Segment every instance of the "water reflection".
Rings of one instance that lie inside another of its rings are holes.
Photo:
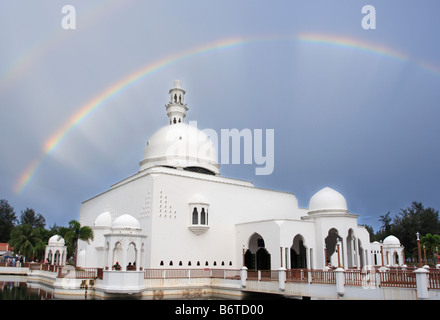
[[[20,281],[0,281],[0,300],[48,300],[53,299],[53,294],[49,291],[43,289],[39,287],[32,287],[28,283]]]

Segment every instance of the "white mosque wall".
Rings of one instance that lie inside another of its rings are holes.
[[[151,253],[152,267],[159,267],[162,260],[167,267],[172,260],[174,267],[181,261],[183,266],[188,266],[188,262],[191,261],[191,266],[197,266],[197,260],[201,266],[206,266],[206,260],[209,267],[213,267],[215,261],[217,266],[221,266],[222,260],[228,268],[232,261],[232,267],[241,267],[241,256],[238,260],[236,253],[235,224],[247,221],[270,219],[274,217],[286,218],[298,216],[297,198],[291,194],[260,189],[244,185],[232,179],[206,176],[199,174],[193,174],[189,175],[185,173],[185,176],[166,174],[157,175],[154,182],[153,225],[151,236],[152,240]],[[190,204],[191,198],[196,194],[200,194],[209,202],[207,230],[199,235],[190,230],[192,213]]]
[[[362,262],[356,256],[349,258],[347,238],[350,229],[355,238],[361,241],[363,249],[363,265],[374,259],[370,256],[365,257],[365,250],[369,251],[369,236],[365,228],[357,226],[357,216],[348,214],[307,216],[307,209],[298,208],[298,201],[293,194],[256,188],[248,183],[237,180],[188,172],[157,168],[148,174],[141,173],[115,185],[109,190],[83,203],[81,209],[81,224],[92,226],[95,233],[95,241],[89,246],[84,242],[80,242],[79,250],[85,250],[85,267],[104,267],[104,234],[109,233],[111,229],[103,227],[94,227],[94,223],[99,214],[107,210],[111,212],[113,220],[122,214],[130,214],[139,220],[143,234],[147,235],[143,265],[147,268],[172,267],[225,267],[238,268],[242,266],[242,248],[248,249],[251,234],[258,233],[263,237],[267,249],[271,255],[271,268],[279,268],[281,264],[281,255],[283,255],[283,267],[289,267],[290,252],[295,236],[300,236],[307,251],[307,267],[324,268],[324,241],[330,229],[335,228],[341,238],[341,262],[344,267],[356,265]],[[200,233],[191,231],[192,208],[190,201],[196,195],[201,195],[207,202],[207,225],[202,226]],[[333,254],[331,261],[333,266],[337,264],[337,255]]]
[[[138,219],[144,234],[148,232],[151,224],[147,216],[150,214],[147,207],[149,206],[148,192],[152,190],[153,180],[151,176],[143,175],[138,178],[133,180],[128,183],[120,184],[99,195],[92,198],[82,203],[80,213],[80,225],[93,227],[94,235],[94,241],[89,245],[84,241],[79,241],[78,248],[78,252],[85,249],[85,263],[84,267],[104,267],[104,234],[109,233],[111,228],[95,227],[94,225],[96,218],[105,211],[111,212],[112,220],[123,214],[129,214]],[[147,237],[146,246],[150,243]]]

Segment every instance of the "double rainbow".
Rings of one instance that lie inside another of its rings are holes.
[[[230,38],[202,45],[182,51],[147,65],[123,78],[106,89],[82,106],[45,142],[40,155],[32,162],[20,176],[14,187],[14,193],[21,193],[31,180],[44,158],[55,150],[69,133],[90,115],[118,94],[137,82],[165,68],[189,58],[213,52],[217,52],[228,49],[246,45],[252,43],[272,41],[298,41],[301,43],[305,43],[329,46],[360,51],[392,59],[399,62],[408,62],[408,56],[391,48],[354,39],[345,37],[312,33],[302,33],[295,37],[289,36],[263,36],[250,38],[238,37]],[[433,74],[440,76],[440,70],[425,63],[419,65]]]

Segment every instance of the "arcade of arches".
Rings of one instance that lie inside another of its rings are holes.
[[[324,246],[322,254],[316,252],[315,258],[313,248],[308,246],[303,235],[297,234],[293,237],[291,246],[286,248],[280,247],[281,261],[281,266],[288,269],[301,268],[315,268],[321,264],[326,266],[350,268],[363,267],[365,263],[364,251],[362,247],[362,242],[355,235],[353,229],[349,229],[346,237],[341,237],[337,228],[331,228],[323,241]],[[275,264],[271,259],[271,252],[267,249],[264,238],[259,233],[253,233],[249,239],[247,249],[243,251],[243,263],[249,270],[269,270],[275,268]],[[322,263],[313,263],[313,259],[322,259]]]

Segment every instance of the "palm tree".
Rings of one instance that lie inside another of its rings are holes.
[[[427,256],[431,256],[435,259],[436,247],[440,247],[440,235],[436,234],[433,235],[429,233],[424,236],[421,237],[421,245],[426,247]]]
[[[73,257],[74,265],[76,265],[76,256],[78,240],[88,241],[94,239],[94,235],[93,231],[90,227],[86,226],[82,226],[79,222],[75,220],[70,220],[68,228],[62,227],[59,230],[59,234],[64,238],[67,245],[69,254]]]
[[[19,253],[25,256],[28,260],[33,259],[36,247],[41,240],[37,231],[37,230],[30,225],[24,224],[15,227],[11,232],[11,238],[9,244],[14,247],[14,252]]]

